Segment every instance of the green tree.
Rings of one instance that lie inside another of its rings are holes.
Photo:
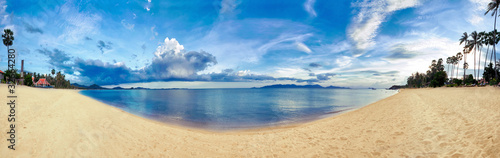
[[[28,74],[24,76],[24,81],[25,85],[29,86],[33,86],[32,76],[29,74]]]
[[[491,11],[492,11],[491,16],[493,16],[495,17],[494,24],[493,41],[496,41],[496,25],[498,10],[500,4],[500,0],[491,0],[491,1],[487,6],[487,10],[484,15],[486,15]],[[493,44],[493,51],[494,53],[492,55],[494,54],[495,57],[494,61],[496,66],[496,44]],[[498,78],[498,74],[495,70],[495,78]]]
[[[9,50],[9,47],[13,44],[14,36],[13,37],[14,33],[9,29],[4,29],[4,34],[2,36],[4,45],[8,48],[6,49]],[[9,78],[11,77],[8,75],[7,74],[5,75],[10,77]],[[8,83],[8,80],[6,80],[6,83]]]
[[[56,73],[55,69],[52,69],[51,72],[52,75],[55,75],[55,71]]]

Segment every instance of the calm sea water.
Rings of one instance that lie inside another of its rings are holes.
[[[351,89],[190,89],[188,90],[83,90],[80,93],[133,114],[143,117],[163,122],[170,123],[192,127],[216,130],[225,130],[250,128],[271,126],[294,123],[309,121],[334,115],[344,111],[359,108],[397,93],[397,91],[389,90]]]

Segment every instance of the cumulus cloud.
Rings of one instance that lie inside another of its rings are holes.
[[[317,15],[315,10],[314,9],[314,5],[316,0],[306,0],[306,2],[304,4],[304,9],[308,12],[311,17],[316,17]]]
[[[104,51],[107,50],[111,50],[112,48],[112,43],[108,41],[109,42],[105,42],[101,40],[100,39],[97,43],[97,47],[98,47],[102,54],[104,54]]]
[[[362,54],[364,50],[369,48],[376,44],[374,40],[373,42],[373,38],[377,36],[380,25],[385,21],[387,16],[388,16],[395,11],[416,6],[419,4],[419,0],[379,0],[373,1],[366,0],[357,3],[353,3],[353,6],[359,9],[357,15],[353,17],[352,21],[348,29],[348,37],[354,44],[356,50],[358,51],[353,52],[353,56],[358,56]]]
[[[145,70],[149,77],[159,80],[167,80],[173,78],[195,79],[196,73],[205,69],[210,66],[217,64],[216,58],[211,54],[204,51],[196,52],[198,51],[184,51],[184,47],[174,38],[170,39],[167,37],[161,45],[157,49],[154,54],[155,56],[152,60],[151,64],[145,68]]]
[[[225,69],[218,73],[197,74],[209,67],[217,64],[216,57],[209,53],[204,51],[186,51],[183,46],[174,38],[171,39],[167,37],[162,44],[158,46],[150,63],[142,68],[133,70],[122,62],[117,62],[113,59],[113,63],[104,62],[98,59],[86,59],[77,58],[73,60],[65,53],[57,49],[51,50],[44,49],[36,50],[42,54],[49,56],[51,64],[56,67],[76,76],[78,79],[86,84],[98,84],[103,85],[140,82],[163,81],[200,81],[231,82],[254,81],[294,81],[299,83],[303,82],[312,83],[327,80],[336,75],[331,73],[325,73],[312,76],[316,78],[306,79],[301,79],[290,77],[276,77],[260,74],[254,74],[247,70],[236,71],[232,69]],[[106,49],[109,44],[99,40],[99,48]],[[135,53],[132,57],[136,57]]]

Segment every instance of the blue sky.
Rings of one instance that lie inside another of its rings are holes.
[[[463,32],[482,31],[491,31],[493,27],[493,17],[484,15],[488,0],[391,0],[357,1],[303,0],[271,1],[267,0],[175,1],[142,0],[137,1],[0,1],[0,27],[13,29],[15,38],[13,47],[18,51],[18,60],[25,59],[25,70],[40,73],[49,73],[52,68],[63,72],[72,83],[128,87],[132,86],[175,88],[256,87],[271,84],[313,84],[355,87],[389,87],[396,84],[405,84],[408,76],[417,71],[425,72],[433,59],[446,58],[462,50],[457,41]],[[5,70],[7,66],[6,52],[0,55],[0,69]],[[472,67],[466,72],[473,73]]]

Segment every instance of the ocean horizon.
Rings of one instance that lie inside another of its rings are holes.
[[[343,112],[360,108],[397,93],[397,91],[381,89],[376,90],[366,89],[316,89],[300,88],[292,89],[280,88],[264,89],[237,88],[233,89],[177,89],[155,90],[83,90],[79,93],[135,115],[165,123],[197,128],[212,130],[231,130],[257,128],[276,126],[307,122],[339,114]]]

